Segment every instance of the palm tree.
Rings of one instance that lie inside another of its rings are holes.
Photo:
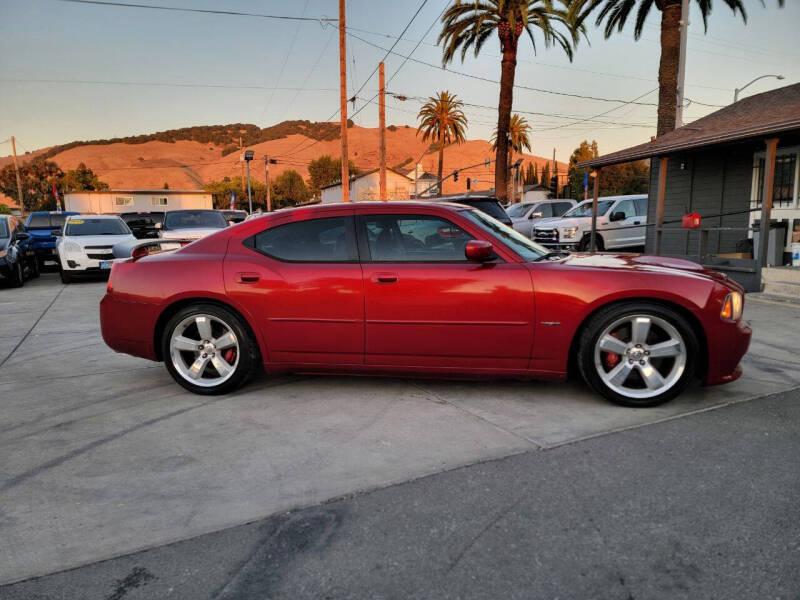
[[[516,113],[511,116],[509,123],[508,136],[507,162],[509,173],[511,168],[512,160],[514,152],[520,153],[524,150],[531,151],[531,146],[530,137],[531,127],[525,118]],[[497,151],[497,130],[496,128],[490,141],[493,147]]]
[[[443,155],[445,145],[453,143],[460,144],[466,140],[465,135],[467,119],[462,109],[464,103],[457,99],[456,95],[446,91],[441,91],[434,97],[430,97],[420,110],[418,116],[420,123],[417,133],[422,132],[424,141],[432,140],[437,143],[439,152],[438,173],[439,186],[437,196],[441,195],[443,170]]]
[[[573,47],[577,42],[580,29],[576,24],[577,12],[569,7],[575,4],[575,0],[473,0],[467,1],[455,0],[442,16],[443,26],[437,41],[443,44],[443,66],[452,61],[460,49],[462,63],[471,48],[476,57],[495,31],[499,39],[502,53],[497,129],[497,148],[495,170],[495,190],[499,198],[506,199],[507,177],[508,132],[513,101],[513,91],[519,38],[525,30],[536,51],[535,29],[539,31],[546,46],[559,45],[571,60]],[[557,23],[567,28],[565,34],[556,28]],[[555,8],[556,3],[565,8]]]
[[[653,6],[661,12],[661,53],[659,69],[659,92],[657,137],[675,129],[676,119],[679,62],[680,58],[680,23],[682,16],[682,0],[578,0],[583,6],[576,22],[580,25],[590,13],[601,7],[596,19],[596,25],[601,26],[605,20],[604,33],[606,40],[616,31],[622,31],[630,15],[637,6],[634,33],[636,40],[640,38],[647,18]],[[746,24],[747,16],[743,0],[722,0],[735,14],[738,12]],[[712,9],[712,0],[696,0],[703,19],[704,28],[707,32],[708,18]],[[784,0],[777,0],[780,7],[784,6]],[[759,1],[764,5],[764,0]]]

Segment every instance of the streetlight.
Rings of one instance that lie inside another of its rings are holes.
[[[740,88],[735,89],[734,99],[734,103],[738,102],[739,93],[757,81],[761,79],[768,78],[775,78],[779,80],[785,79],[784,75],[771,75],[763,75],[754,79]]]
[[[250,175],[250,163],[254,158],[254,151],[250,150],[246,150],[244,154],[244,160],[247,166],[247,186],[248,200],[249,212],[251,215],[253,210],[252,207],[251,180]]]

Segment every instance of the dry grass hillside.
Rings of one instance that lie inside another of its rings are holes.
[[[182,140],[177,142],[150,141],[139,143],[90,144],[73,147],[54,154],[51,159],[66,171],[84,163],[113,189],[162,188],[165,183],[172,189],[197,189],[210,181],[240,175],[242,167],[236,152],[223,156],[223,145]],[[324,154],[340,156],[340,140],[319,141],[294,133],[286,137],[244,147],[255,152],[256,159],[251,164],[251,177],[263,182],[265,177],[263,159],[267,154],[280,162],[270,166],[270,176],[275,176],[288,169],[295,169],[306,179],[308,162]],[[482,162],[493,154],[490,144],[483,140],[471,140],[459,146],[446,147],[444,155],[444,173],[481,163],[479,167],[463,171],[457,183],[449,179],[444,186],[444,193],[465,192],[467,176],[479,179],[478,190],[493,187],[494,166],[484,167]],[[418,137],[414,128],[401,126],[387,130],[387,166],[406,172],[412,170],[414,161],[419,159],[426,171],[436,174],[438,154]],[[349,129],[348,139],[350,159],[363,171],[378,167],[378,129],[354,126]],[[534,161],[540,170],[549,159],[531,155],[522,155],[526,162]],[[49,150],[43,149],[18,157],[23,163]],[[11,157],[0,157],[0,169],[11,161]],[[559,171],[565,174],[567,165],[559,162]],[[10,205],[11,199],[0,197],[0,201]]]

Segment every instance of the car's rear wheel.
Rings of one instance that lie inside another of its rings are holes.
[[[591,235],[584,235],[578,245],[578,250],[581,252],[587,252],[591,251]],[[597,235],[596,238],[596,247],[597,251],[604,251],[604,244],[603,240],[601,236]]]
[[[692,328],[683,316],[668,307],[644,302],[636,302],[616,305],[603,309],[591,318],[581,334],[577,359],[581,374],[589,386],[614,403],[635,407],[649,407],[663,404],[676,396],[685,389],[695,374],[699,349],[697,337]]]
[[[170,319],[165,328],[162,343],[162,352],[167,370],[180,385],[196,394],[211,395],[228,393],[243,385],[257,369],[259,355],[257,345],[242,319],[231,311],[215,304],[197,304],[182,309]]]

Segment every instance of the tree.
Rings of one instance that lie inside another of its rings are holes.
[[[420,123],[416,134],[422,132],[424,141],[432,140],[438,145],[438,187],[437,196],[441,196],[443,171],[443,157],[445,145],[453,143],[460,144],[466,140],[465,135],[467,119],[462,109],[463,104],[456,96],[448,91],[441,91],[434,97],[430,97],[420,110],[418,116]]]
[[[68,171],[64,174],[60,185],[58,186],[62,192],[75,192],[82,191],[103,190],[108,189],[108,185],[100,180],[98,176],[81,161],[76,169]]]
[[[595,23],[599,28],[605,20],[604,33],[606,40],[612,36],[615,29],[621,32],[634,8],[638,5],[634,30],[634,37],[638,40],[641,36],[644,25],[653,7],[661,12],[661,54],[659,68],[659,92],[657,136],[661,136],[675,129],[676,119],[679,62],[680,58],[680,26],[682,7],[682,0],[577,0],[583,8],[573,10],[579,11],[576,23],[581,24],[594,10],[599,9]],[[707,33],[709,15],[712,9],[712,0],[695,0],[703,18],[704,29]],[[745,23],[747,17],[743,0],[722,0],[736,15],[737,11]],[[784,0],[777,0],[779,6],[784,6]]]
[[[540,182],[541,184],[549,189],[550,183],[550,170],[549,163],[545,163],[543,167]]]
[[[51,210],[56,208],[52,190],[53,185],[59,186],[64,176],[63,172],[55,162],[37,157],[29,162],[19,166],[19,171],[24,202],[24,208],[26,212],[38,210]],[[0,171],[0,192],[19,201],[13,164],[9,164]]]
[[[649,185],[649,163],[645,160],[603,167],[600,178],[599,195],[604,196],[624,195],[642,193],[646,193]],[[568,192],[574,199],[582,198],[584,193],[583,180],[585,169],[576,167],[578,163],[599,156],[599,149],[596,141],[589,142],[585,140],[573,152],[569,161],[568,180]],[[593,175],[589,172],[589,194],[593,194]]]
[[[539,185],[538,166],[535,162],[533,165],[533,173],[532,184],[535,185]]]
[[[327,154],[309,162],[308,167],[309,178],[307,184],[310,190],[311,194],[315,197],[319,196],[321,188],[341,181],[341,158],[334,158]],[[352,161],[348,161],[348,171],[351,176],[357,175],[360,171]]]
[[[6,215],[11,214],[11,210],[6,204],[0,203],[0,214],[2,214]]]
[[[529,162],[526,169],[524,180],[525,185],[533,185],[533,176],[534,178],[533,169],[533,163]]]
[[[508,138],[513,100],[513,92],[519,39],[525,30],[536,51],[534,31],[538,30],[546,46],[559,45],[571,60],[581,29],[577,22],[578,13],[569,7],[575,4],[574,0],[477,0],[466,2],[454,0],[442,16],[443,26],[436,43],[443,43],[443,65],[450,63],[460,49],[462,63],[471,48],[477,57],[486,42],[495,31],[499,39],[502,56],[497,129],[497,147],[495,169],[495,190],[500,200],[505,200],[507,192],[508,157]],[[560,31],[555,25],[565,26],[565,32]],[[564,9],[554,7],[554,2],[562,5]]]
[[[588,141],[584,140],[573,152],[569,159],[568,174],[568,184],[571,197],[576,198],[582,197],[584,173],[589,169],[578,168],[577,163],[598,157],[598,151],[596,142],[594,140],[590,145]]]
[[[271,182],[272,204],[274,208],[281,208],[287,206],[293,206],[307,201],[311,198],[311,194],[299,173],[293,170],[287,170],[282,173]]]
[[[507,162],[509,171],[510,171],[513,159],[513,152],[521,153],[524,150],[531,150],[530,136],[531,128],[526,119],[515,112],[510,119],[508,133],[508,155]],[[495,128],[491,141],[493,148],[497,151],[497,128]]]
[[[168,182],[165,182],[162,189],[166,190],[170,190]]]

